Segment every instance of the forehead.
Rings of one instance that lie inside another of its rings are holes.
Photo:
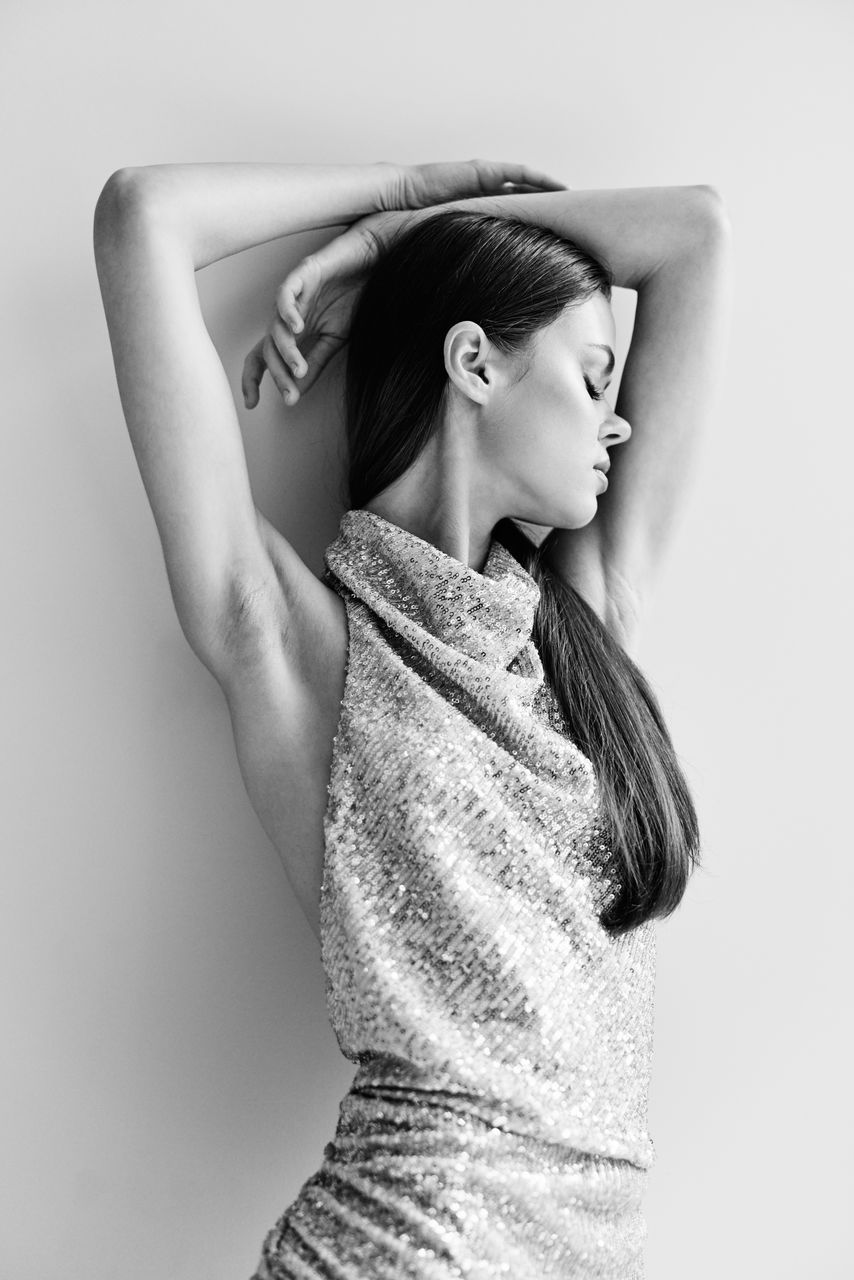
[[[613,348],[615,341],[615,324],[611,304],[600,292],[581,304],[568,308],[551,324],[542,333],[547,340],[569,348],[580,355],[589,344],[604,345]]]

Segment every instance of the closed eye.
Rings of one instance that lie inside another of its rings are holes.
[[[585,384],[590,395],[595,400],[600,400],[603,398],[606,388],[599,389],[585,376]]]

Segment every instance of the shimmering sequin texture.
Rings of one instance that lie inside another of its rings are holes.
[[[654,1149],[645,1124],[652,1039],[655,933],[652,921],[613,939],[599,925],[608,855],[598,822],[598,789],[592,765],[571,742],[531,636],[540,587],[503,545],[493,539],[482,573],[371,511],[350,510],[326,553],[325,581],[345,598],[349,627],[348,662],[324,819],[326,852],[321,900],[321,933],[329,1015],[343,1053],[359,1065],[323,1162],[267,1236],[255,1280],[367,1280],[379,1277],[635,1280],[643,1275],[643,1187]]]

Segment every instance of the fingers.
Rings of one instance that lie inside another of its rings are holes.
[[[511,183],[522,190],[536,191],[549,190],[565,190],[569,189],[565,184],[547,174],[522,164],[507,162],[496,162],[481,160],[471,161],[490,190],[497,190],[506,183]]]
[[[547,190],[571,190],[567,187],[544,188],[546,187],[519,183],[505,183],[504,194],[512,194],[541,193]]]
[[[545,173],[524,166],[519,166],[519,177],[513,177],[509,179],[518,185],[529,186],[539,190],[565,190],[569,189],[565,184]]]
[[[304,322],[297,301],[305,293],[305,278],[298,270],[289,274],[280,287],[276,299],[276,309],[282,321],[296,333],[300,332],[303,328]]]
[[[294,404],[299,397],[299,390],[269,332],[252,349],[245,359],[242,377],[242,389],[246,408],[253,408],[258,404],[260,384],[265,370],[269,372],[271,378],[287,404]]]
[[[262,354],[263,340],[260,340],[251,350],[245,358],[241,381],[242,392],[244,399],[245,406],[250,409],[258,404],[260,383],[266,366]]]
[[[271,324],[270,331],[270,336],[283,362],[295,378],[304,378],[308,371],[307,361],[298,348],[296,339],[292,331],[292,327],[282,321],[280,317],[276,316]]]
[[[269,373],[280,393],[287,404],[294,404],[299,397],[299,391],[293,376],[273,339],[272,334],[268,333],[263,341],[262,354]]]
[[[317,293],[323,278],[323,257],[326,247],[320,250],[305,257],[294,270],[289,273],[278,290],[276,302],[277,311],[283,322],[291,328],[295,334],[303,331],[305,318]]]

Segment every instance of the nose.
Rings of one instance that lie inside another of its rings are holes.
[[[606,403],[607,413],[600,430],[600,438],[609,445],[614,445],[625,442],[630,437],[632,429],[628,421],[617,414],[610,405]]]

